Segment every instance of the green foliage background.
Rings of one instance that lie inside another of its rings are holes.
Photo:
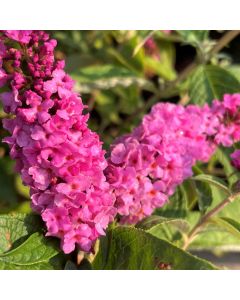
[[[158,31],[55,31],[49,32],[58,42],[56,58],[66,60],[66,71],[76,80],[76,90],[80,92],[84,103],[88,105],[90,114],[89,126],[101,135],[106,150],[116,137],[132,130],[155,102],[166,101],[183,104],[192,103],[202,105],[216,98],[220,99],[224,93],[240,92],[240,36],[231,37],[231,42],[223,44],[223,37],[230,33],[223,31],[172,31],[170,34],[160,30]],[[229,154],[234,149],[219,149],[208,164],[199,164],[194,168],[195,180],[190,179],[180,186],[168,205],[156,211],[154,216],[138,224],[137,228],[117,227],[113,225],[97,247],[98,253],[96,257],[85,255],[82,263],[76,266],[76,258],[79,253],[74,253],[70,256],[64,256],[59,250],[58,240],[44,238],[44,228],[39,217],[30,215],[31,211],[28,188],[23,186],[19,177],[14,171],[14,163],[9,157],[9,150],[5,144],[0,143],[0,269],[82,269],[86,268],[107,269],[210,269],[217,268],[210,263],[181,250],[185,237],[201,216],[223,200],[228,192],[232,193],[235,182],[239,179],[239,175],[229,162]],[[189,246],[189,250],[207,250],[216,252],[231,251],[240,251],[240,236],[239,229],[240,203],[238,199],[222,210],[204,229]],[[151,55],[144,45],[149,37],[156,42],[155,52]],[[6,132],[0,127],[0,138],[6,137]],[[6,116],[0,107],[0,119]]]

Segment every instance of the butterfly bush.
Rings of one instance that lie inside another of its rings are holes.
[[[145,115],[140,125],[130,134],[118,138],[111,147],[108,159],[105,159],[99,136],[88,128],[87,123],[89,115],[84,113],[85,108],[80,97],[73,89],[74,82],[64,71],[64,61],[56,61],[54,57],[55,41],[42,31],[21,31],[0,31],[0,87],[8,87],[0,96],[6,113],[10,113],[10,118],[4,120],[3,125],[12,134],[3,141],[9,144],[11,157],[16,160],[16,171],[20,173],[23,183],[29,186],[33,209],[41,215],[46,224],[48,235],[60,238],[63,251],[68,254],[74,250],[76,243],[83,251],[90,251],[96,239],[102,235],[110,222],[112,222],[117,213],[121,223],[133,224],[152,213],[155,208],[162,207],[183,181],[192,175],[192,167],[197,161],[208,162],[218,145],[229,147],[240,140],[240,94],[224,95],[222,101],[214,100],[211,106],[207,105],[200,107],[196,105],[183,106],[169,103],[160,103],[153,106],[150,113]],[[233,165],[240,169],[240,149],[232,153]],[[151,39],[145,51],[155,50]]]
[[[238,110],[240,103],[240,94],[234,95],[225,95],[223,101],[215,100],[210,108],[208,105],[202,107],[191,105],[185,107],[178,105],[167,103],[160,103],[154,106],[149,114],[144,117],[140,125],[133,132],[118,139],[111,148],[106,175],[114,191],[116,198],[115,205],[121,218],[121,223],[125,223],[134,224],[143,218],[152,214],[155,208],[163,206],[175,191],[177,186],[181,184],[184,180],[192,175],[192,166],[198,161],[207,162],[210,158],[218,145],[230,146],[240,138],[240,120]]]
[[[54,56],[55,40],[51,39],[44,31],[1,31],[0,36],[0,87],[8,84],[9,90],[2,93],[1,98],[5,112],[12,114],[10,118],[4,120],[3,125],[12,134],[3,141],[9,144],[11,157],[16,160],[16,171],[20,173],[23,183],[29,186],[33,209],[41,215],[46,224],[48,236],[54,236],[61,239],[61,247],[66,254],[74,250],[76,243],[83,251],[90,251],[95,240],[104,233],[107,226],[114,218],[116,210],[113,206],[113,197],[103,172],[107,165],[98,135],[90,130],[87,125],[89,115],[82,112],[85,108],[79,95],[73,91],[73,81],[64,71],[64,61],[55,61]]]

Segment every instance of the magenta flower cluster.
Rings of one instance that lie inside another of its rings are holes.
[[[103,172],[107,165],[98,135],[90,130],[87,125],[88,115],[83,114],[84,106],[81,99],[73,90],[73,81],[64,71],[64,61],[55,61],[54,56],[55,40],[50,40],[48,34],[41,31],[1,31],[0,36],[0,87],[8,84],[10,90],[2,93],[1,98],[5,112],[15,116],[4,120],[4,126],[12,135],[4,139],[11,147],[10,156],[16,160],[16,169],[21,175],[24,184],[30,186],[30,190],[33,209],[40,213],[47,226],[47,235],[60,238],[63,251],[68,254],[73,251],[76,244],[84,251],[90,251],[94,242],[99,236],[104,234],[109,222],[113,221],[116,211],[113,205],[113,198]]]
[[[233,95],[225,95],[223,100],[224,101],[220,103],[214,100],[214,113],[217,114],[221,124],[218,129],[218,131],[215,138],[217,143],[221,142],[226,147],[232,146],[235,143],[240,141],[240,94],[235,94]],[[235,168],[240,170],[240,150],[236,150],[231,154],[232,163]]]
[[[161,103],[154,106],[149,114],[144,117],[142,123],[130,134],[118,139],[112,147],[106,171],[106,176],[114,191],[116,198],[115,206],[118,210],[118,213],[121,217],[121,222],[133,224],[152,213],[155,208],[163,206],[167,202],[169,197],[174,193],[177,186],[181,184],[184,180],[192,175],[192,167],[197,161],[207,162],[215,151],[217,145],[230,146],[235,142],[240,140],[240,116],[238,112],[240,105],[240,94],[233,95],[225,95],[223,101],[214,100],[211,108],[207,105],[200,107],[192,105],[187,107],[166,103]]]

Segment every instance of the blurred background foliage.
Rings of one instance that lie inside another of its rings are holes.
[[[215,98],[219,98],[225,93],[240,92],[240,36],[235,32],[201,30],[197,31],[169,31],[165,30],[149,31],[51,31],[50,34],[59,41],[56,52],[56,58],[66,60],[66,71],[76,80],[76,89],[81,95],[84,103],[88,105],[90,115],[89,126],[95,131],[99,133],[106,150],[116,137],[132,130],[154,103],[162,101],[185,104],[190,103],[202,104],[209,103]],[[203,183],[193,183],[190,179],[180,187],[169,205],[155,213],[161,216],[186,218],[192,225],[196,221],[200,214],[219,202],[224,195],[218,189]],[[0,147],[0,214],[12,211],[23,212],[30,212],[28,188],[22,185],[19,175],[14,173],[14,162],[10,160],[8,147],[1,142]],[[225,149],[219,149],[216,154],[208,164],[199,165],[194,169],[195,174],[206,173],[220,177],[231,186],[239,177],[231,165]],[[216,224],[209,226],[216,232],[215,236],[199,235],[195,242],[195,249],[215,249],[219,246],[240,248],[239,238],[230,237],[220,230],[216,230]],[[236,215],[236,210],[240,211],[240,205],[236,202],[225,209],[225,215]],[[169,241],[175,231],[168,226],[167,232],[164,227],[160,230],[162,238],[166,234]],[[0,133],[1,140],[6,134],[1,126]],[[0,107],[0,119],[6,116]]]

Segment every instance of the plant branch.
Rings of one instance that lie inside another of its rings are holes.
[[[216,54],[220,51],[236,37],[240,34],[240,30],[230,30],[232,31],[228,31],[223,37],[219,39],[216,45],[211,49],[210,54],[211,56]]]
[[[218,213],[227,205],[232,202],[239,196],[240,196],[240,193],[236,193],[231,195],[225,199],[215,207],[211,210],[205,215],[200,218],[199,222],[193,227],[185,241],[183,248],[185,250],[187,249],[190,244],[201,230],[206,224],[210,218],[211,218]]]

